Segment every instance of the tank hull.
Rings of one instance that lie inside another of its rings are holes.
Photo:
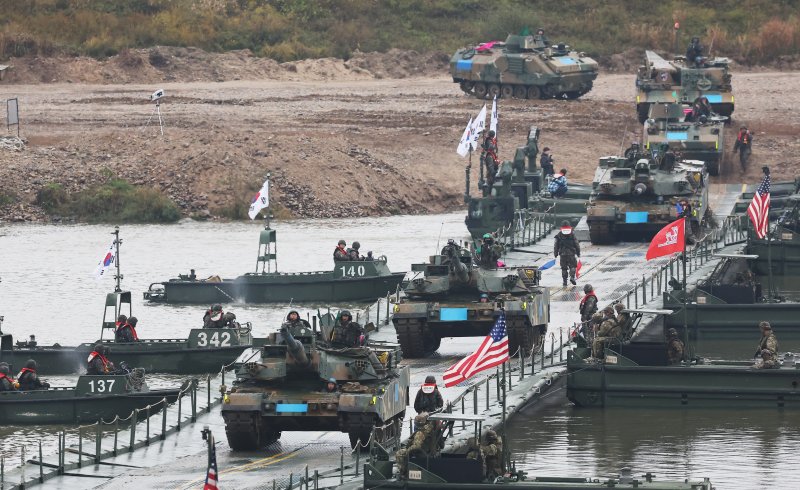
[[[798,372],[793,366],[776,369],[757,370],[745,365],[642,366],[631,362],[611,351],[607,351],[607,360],[605,364],[584,362],[571,351],[568,358],[567,396],[571,402],[581,407],[731,408],[800,408],[800,391],[796,387]],[[619,364],[609,364],[612,359]]]
[[[369,277],[335,277],[334,272],[314,272],[293,274],[249,274],[233,279],[224,279],[220,282],[189,281],[175,279],[162,283],[165,293],[162,302],[170,303],[206,304],[236,302],[251,303],[294,302],[327,302],[372,301],[396,291],[406,273],[392,273]]]

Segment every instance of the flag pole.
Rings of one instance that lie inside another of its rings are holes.
[[[507,457],[509,440],[508,442],[506,427],[506,409],[507,405],[506,390],[506,366],[509,362],[508,360],[502,364],[502,436],[503,440],[501,457],[504,465],[508,465],[508,459]]]
[[[688,323],[687,299],[688,293],[687,285],[686,268],[687,259],[686,252],[686,235],[685,231],[686,223],[684,220],[684,238],[683,242],[682,265],[683,312],[683,317],[684,339],[686,348],[684,351],[684,360],[691,361],[691,353],[687,353],[687,350],[690,350]]]
[[[121,292],[121,282],[122,276],[120,270],[120,257],[119,252],[121,240],[119,238],[119,229],[118,225],[112,233],[115,237],[114,242],[115,250],[115,258],[116,270],[115,279],[116,283],[115,288],[115,292]]]

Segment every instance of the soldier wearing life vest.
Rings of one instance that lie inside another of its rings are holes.
[[[107,375],[114,371],[113,364],[107,359],[108,347],[101,344],[96,344],[87,359],[87,375]]]
[[[15,391],[19,388],[19,384],[10,377],[10,371],[9,367],[7,363],[0,363],[0,392],[7,391]]]
[[[115,332],[115,341],[122,343],[138,342],[138,336],[135,328],[138,322],[137,317],[130,317],[127,321],[121,322],[117,321],[117,326]],[[124,319],[124,316],[120,317]]]
[[[38,376],[37,371],[38,367],[36,361],[32,359],[29,359],[18,375],[17,380],[19,384],[19,389],[22,391],[39,390],[47,390],[51,386],[46,382],[42,382]]]

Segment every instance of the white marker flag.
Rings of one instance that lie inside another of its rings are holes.
[[[115,244],[113,240],[111,244],[103,255],[101,259],[98,263],[94,273],[96,278],[98,280],[105,276],[108,269],[110,269],[115,263],[116,253]]]
[[[471,117],[465,129],[457,148],[457,152],[460,156],[464,157],[468,155],[470,149],[470,145],[472,124],[472,120]]]
[[[474,149],[478,149],[478,140],[485,128],[486,112],[486,106],[485,103],[479,114],[473,122],[472,126],[471,145]]]
[[[251,220],[255,219],[255,218],[261,210],[269,206],[269,180],[266,180],[263,185],[259,192],[254,197],[249,210],[249,216]]]
[[[490,123],[490,130],[495,132],[495,137],[497,137],[498,111],[497,107],[496,96],[495,95],[493,102]]]

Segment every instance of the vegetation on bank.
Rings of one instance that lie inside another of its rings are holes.
[[[48,214],[73,218],[80,221],[93,222],[136,223],[168,223],[178,221],[181,216],[176,204],[156,189],[135,186],[122,179],[112,178],[105,183],[74,193],[67,192],[61,184],[53,183],[48,184],[38,191],[36,201]]]
[[[332,56],[348,59],[354,51],[384,51],[393,48],[448,52],[468,43],[498,39],[525,26],[545,28],[553,41],[564,41],[593,55],[604,56],[634,48],[672,50],[675,20],[681,24],[679,46],[682,51],[692,35],[702,36],[706,46],[713,46],[713,54],[730,56],[744,63],[766,63],[785,55],[796,55],[800,47],[800,21],[795,0],[666,0],[659,2],[620,0],[566,0],[559,2],[536,0],[496,0],[489,2],[475,0],[29,0],[0,0],[0,57],[69,53],[103,57],[153,45],[196,46],[212,52],[250,48],[256,55],[283,61]]]

